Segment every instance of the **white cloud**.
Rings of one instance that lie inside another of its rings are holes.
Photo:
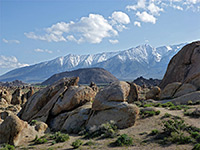
[[[145,11],[141,13],[139,12],[136,13],[136,17],[137,15],[139,19],[143,22],[147,22],[155,24],[156,23],[156,19],[153,15],[149,14]]]
[[[151,14],[156,15],[161,15],[159,13],[165,10],[162,9],[164,8],[160,8],[153,3],[149,3],[151,4],[147,7]]]
[[[55,42],[66,41],[66,39],[61,35],[57,35],[52,33],[43,35],[44,36],[37,35],[33,32],[28,32],[30,33],[24,33],[27,38],[38,40],[42,40],[50,42],[54,41]]]
[[[176,5],[172,5],[173,8],[179,10],[183,11],[183,8],[180,6]]]
[[[141,27],[141,23],[137,21],[135,21],[134,24],[136,26]]]
[[[120,42],[117,40],[111,40],[110,38],[109,42],[113,44],[116,44]]]
[[[125,13],[120,11],[116,12],[116,11],[112,13],[112,17],[111,17],[113,21],[117,22],[121,24],[129,24],[130,23],[130,19],[128,15]]]
[[[105,19],[102,15],[96,14],[91,14],[90,13],[88,17],[83,17],[77,22],[70,21],[69,23],[61,22],[55,24],[50,27],[45,29],[45,34],[43,35],[36,35],[34,32],[24,33],[27,38],[29,38],[39,40],[44,40],[49,42],[72,41],[79,43],[85,42],[94,43],[99,43],[105,38],[113,37],[118,35],[118,31],[122,31],[123,29],[127,29],[125,25],[130,23],[130,19],[128,15],[126,13],[118,11],[114,11],[116,12],[113,12],[111,17],[109,17],[110,20]]]
[[[23,64],[19,62],[18,61],[16,57],[14,56],[7,57],[2,55],[0,55],[0,68],[12,69],[20,67],[29,66],[28,64]]]
[[[146,5],[145,2],[146,4],[146,0],[138,0],[137,4],[135,5],[128,5],[126,8],[126,9],[131,10],[144,9],[145,9]]]
[[[20,44],[20,41],[18,40],[8,40],[4,38],[2,40],[4,43],[11,44],[13,43]]]
[[[50,54],[53,53],[53,52],[47,49],[40,49],[38,48],[33,51],[37,52],[48,53]]]

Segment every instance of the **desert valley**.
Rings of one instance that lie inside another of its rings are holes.
[[[152,79],[148,80],[141,77],[133,81],[120,81],[110,73],[104,69],[98,68],[79,69],[78,71],[56,74],[40,84],[26,84],[21,81],[7,82],[1,82],[0,97],[0,137],[1,149],[46,149],[50,150],[59,149],[143,149],[175,149],[186,150],[191,149],[196,150],[200,150],[200,49],[200,40],[186,45],[170,60],[164,76],[162,80],[156,80]]]

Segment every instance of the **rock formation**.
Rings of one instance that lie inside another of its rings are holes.
[[[193,85],[198,88],[200,88],[200,46],[200,41],[196,41],[198,42],[194,42],[185,46],[173,57],[168,65],[168,67],[163,79],[160,84],[161,89],[162,89],[169,84],[174,82],[189,83]]]

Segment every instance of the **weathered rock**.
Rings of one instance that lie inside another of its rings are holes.
[[[182,83],[178,82],[173,82],[175,83],[171,83],[166,86],[161,92],[159,98],[162,99],[166,99],[173,98],[173,97],[177,90],[181,87]]]
[[[187,83],[188,84],[184,84],[179,88],[178,88],[173,97],[175,98],[189,93],[196,91],[197,89],[194,85]]]
[[[21,99],[22,93],[20,88],[17,88],[12,95],[12,97],[11,104],[16,105],[17,104],[21,104],[22,103]]]
[[[157,86],[153,87],[149,92],[147,92],[145,97],[147,98],[145,99],[154,99],[155,100],[159,98],[159,95],[161,91],[159,87]]]
[[[36,123],[35,130],[41,133],[47,131],[45,130],[49,127],[48,126],[46,123],[42,122],[40,122],[40,121]]]
[[[70,113],[68,117],[65,121],[63,125],[62,126],[61,130],[66,132],[69,133],[78,133],[84,126],[86,122],[89,118],[89,117],[91,110],[92,104],[89,102],[84,105],[76,109],[71,112]]]
[[[130,86],[130,90],[127,100],[128,98],[127,102],[129,103],[133,103],[133,102],[138,100],[138,87],[135,83],[131,82],[133,83],[128,83]]]
[[[5,143],[11,144],[17,146],[29,141],[29,142],[34,139],[36,135],[39,137],[44,134],[36,131],[34,127],[28,125],[28,123],[19,119],[16,115],[10,114],[10,115],[6,117],[4,121],[0,124],[0,144]]]
[[[36,120],[44,122],[46,122],[50,114],[50,111],[53,107],[57,100],[61,99],[62,96],[67,89],[67,87],[64,87],[60,89],[48,102],[42,109],[33,116],[31,116],[29,120],[26,120],[30,122],[32,120]]]
[[[193,85],[198,88],[199,91],[200,89],[200,73],[194,75],[193,76],[186,80],[185,81],[184,83],[189,83]]]
[[[51,129],[51,130],[56,131],[60,131],[62,127],[65,122],[65,121],[68,117],[70,113],[71,112],[64,112],[66,113],[62,113],[55,117],[51,120],[49,126]]]
[[[0,98],[0,107],[7,107],[8,106],[8,102],[3,98]]]
[[[96,92],[100,91],[99,90],[97,86],[94,82],[91,82],[89,87],[90,87]]]
[[[171,60],[169,64],[166,72],[163,79],[160,84],[161,89],[164,89],[164,87],[171,83],[176,82],[189,83],[194,84],[198,89],[200,86],[200,80],[198,77],[200,74],[200,41],[198,41],[190,44],[188,44],[181,49]]]
[[[110,108],[108,107],[110,102],[119,103],[117,102],[122,102],[126,101],[130,91],[130,85],[127,83],[122,81],[112,82],[111,84],[100,91],[98,92],[96,96],[92,106],[92,110],[102,110]]]
[[[52,102],[50,102],[51,100],[56,94],[58,92],[66,87],[73,86],[78,84],[79,78],[77,77],[73,77],[71,78],[64,78],[50,86],[47,87],[37,92],[29,98],[29,100],[26,104],[26,105],[22,110],[20,113],[20,117],[24,120],[30,121],[33,116],[34,116],[41,111],[44,113],[48,114],[50,112],[44,112],[44,110],[42,110],[49,101],[51,106],[55,103],[57,99],[53,99],[55,100]],[[52,107],[48,106],[47,108],[44,109],[50,110]],[[59,96],[60,92],[58,95]]]
[[[194,103],[200,100],[200,91],[195,91],[197,92],[194,92],[181,96],[177,98],[175,98],[171,100],[170,101],[175,104],[177,105],[184,104],[188,104],[188,101],[192,101]]]
[[[12,98],[11,94],[7,91],[6,90],[2,90],[0,93],[0,99],[3,99],[6,100],[9,105],[11,102],[11,98]],[[2,101],[3,101],[4,100],[2,100]]]
[[[103,124],[111,121],[112,120],[116,123],[117,127],[121,129],[133,126],[134,125],[139,113],[139,110],[137,106],[132,104],[128,104],[127,102],[117,102],[119,103],[118,106],[114,106],[110,109],[108,109],[100,111],[93,111],[93,113],[90,118],[86,126],[87,129],[91,128],[95,126],[99,126]]]
[[[69,111],[74,109],[81,105],[85,104],[85,103],[93,100],[96,94],[97,93],[93,91],[92,88],[91,88],[87,86],[72,86],[64,93],[63,98],[60,98],[55,104],[51,112],[52,115],[56,115],[63,111]]]

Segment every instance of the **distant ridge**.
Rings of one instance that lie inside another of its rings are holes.
[[[6,82],[7,81],[20,80],[27,83],[35,83],[42,82],[50,77],[55,74],[67,71],[70,71],[82,68],[95,68],[93,67],[103,68],[107,70],[111,73],[117,78],[121,80],[133,80],[141,76],[145,78],[153,78],[162,79],[163,76],[167,68],[167,66],[170,60],[185,44],[172,45],[168,46],[163,46],[155,48],[150,45],[146,44],[144,45],[140,45],[134,48],[129,48],[131,49],[121,51],[100,53],[92,55],[91,54],[87,55],[78,55],[70,54],[65,56],[59,57],[50,61],[43,62],[33,65],[16,69],[13,70],[1,76],[0,77],[0,81]]]
[[[90,84],[91,82],[100,83],[108,83],[116,81],[118,81],[118,79],[109,72],[102,68],[82,68],[84,69],[80,69],[72,71],[68,71],[56,74],[52,76],[40,84],[45,85],[49,85],[63,78],[64,77],[78,77],[80,78],[79,83],[82,84]]]

